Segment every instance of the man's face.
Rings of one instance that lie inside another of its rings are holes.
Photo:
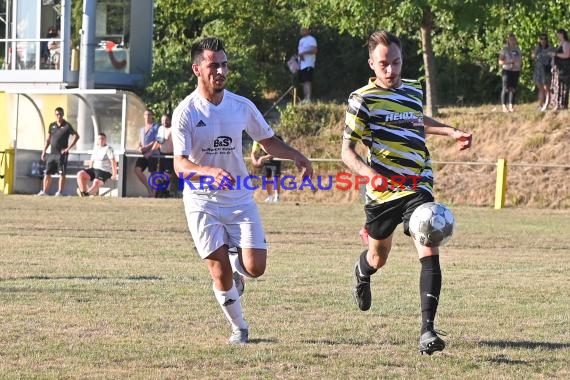
[[[152,112],[146,111],[145,110],[143,117],[144,115],[145,123],[150,124],[154,121],[153,120],[154,116]]]
[[[399,87],[401,82],[402,57],[400,48],[396,44],[392,43],[387,47],[381,44],[380,44],[374,49],[368,61],[370,68],[374,71],[376,78],[376,84],[384,88],[391,89]]]
[[[99,135],[97,141],[97,145],[101,146],[105,146],[106,144],[106,137],[101,135]]]
[[[228,73],[228,64],[226,55],[224,51],[217,51],[205,50],[203,53],[203,60],[198,64],[193,64],[192,67],[194,73],[198,79],[199,84],[212,92],[220,92],[224,90],[226,81],[226,77]]]
[[[170,128],[171,124],[170,118],[168,117],[169,116],[163,115],[161,119],[161,124],[167,128]]]
[[[59,111],[55,111],[55,116],[57,121],[59,122],[63,121],[64,115],[64,113]]]

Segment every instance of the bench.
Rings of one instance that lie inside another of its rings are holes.
[[[90,160],[76,159],[68,159],[66,174],[66,179],[77,179],[78,172],[87,168]],[[109,179],[99,188],[99,196],[117,196],[117,186],[118,180],[113,180]],[[43,179],[46,163],[45,161],[37,160],[32,163],[28,176],[40,179]],[[52,178],[59,178],[61,174],[57,173],[52,175]]]

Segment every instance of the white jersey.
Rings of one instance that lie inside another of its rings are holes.
[[[298,45],[298,55],[306,51],[311,49],[313,47],[317,48],[317,41],[312,35],[308,35],[300,38]],[[316,58],[316,54],[304,54],[303,58],[300,62],[300,69],[302,70],[308,67],[315,67]]]
[[[189,183],[184,178],[184,199],[190,199],[215,202],[221,205],[234,205],[238,203],[252,200],[252,181],[245,182],[249,174],[243,158],[242,145],[242,132],[245,131],[252,139],[257,141],[272,137],[274,133],[252,101],[224,89],[222,102],[217,105],[212,104],[201,96],[196,90],[185,98],[174,110],[172,121],[173,154],[188,156],[189,160],[199,165],[222,168],[231,174],[237,181],[233,190],[227,190],[207,189],[196,179]]]
[[[115,159],[113,149],[108,145],[102,146],[96,146],[91,155],[92,167],[96,169],[102,170],[107,172],[112,173],[112,165],[111,161]]]

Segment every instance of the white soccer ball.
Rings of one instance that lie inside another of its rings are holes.
[[[430,247],[437,247],[443,245],[452,237],[454,229],[454,217],[450,209],[440,203],[432,202],[428,202],[415,209],[411,216],[409,224],[409,230],[413,239],[422,245]]]

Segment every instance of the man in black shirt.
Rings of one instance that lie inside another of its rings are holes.
[[[61,196],[65,185],[65,177],[69,151],[77,143],[79,136],[73,128],[64,118],[64,109],[58,106],[55,110],[56,121],[52,122],[48,128],[48,133],[45,146],[42,152],[41,160],[46,162],[46,168],[44,173],[43,188],[37,195],[42,196],[48,195],[48,192],[51,185],[51,176],[58,172],[60,173],[58,190],[54,196]],[[51,153],[46,157],[47,148],[51,145]],[[74,135],[70,145],[69,143],[69,136]]]

